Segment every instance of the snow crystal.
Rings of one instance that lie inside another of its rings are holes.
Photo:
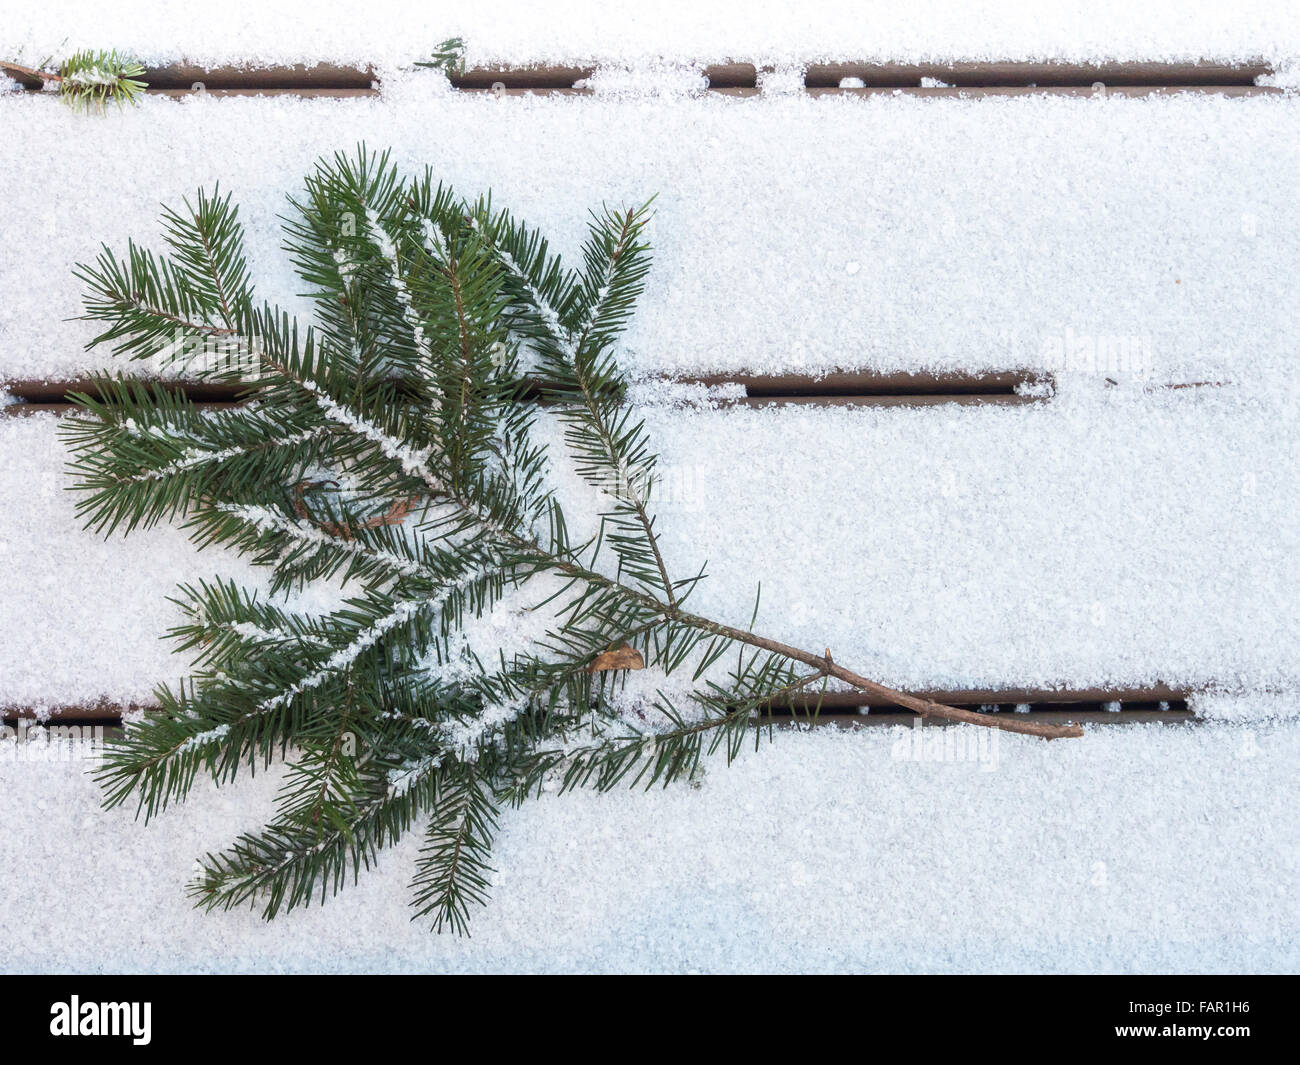
[[[177,753],[181,754],[199,749],[218,742],[229,733],[231,727],[227,724],[222,724],[213,728],[194,735],[188,738],[176,748]]]
[[[1200,718],[1238,723],[1265,722],[1300,718],[1300,700],[1286,692],[1264,692],[1246,693],[1239,691],[1210,690],[1194,693],[1188,700],[1190,709]]]
[[[757,75],[757,86],[764,95],[785,95],[802,92],[804,88],[804,68],[800,66],[783,65],[765,69],[760,69]]]
[[[419,451],[384,432],[380,427],[342,406],[324,392],[312,380],[302,380],[301,386],[312,395],[316,404],[330,420],[360,434],[380,447],[384,454],[398,462],[407,474],[420,478],[429,486],[434,487],[440,482],[428,465],[433,453],[432,446]]]
[[[1295,90],[1300,89],[1300,58],[1293,57],[1278,64],[1274,71],[1255,78],[1255,83],[1260,86],[1273,87],[1289,90]]]
[[[210,447],[196,446],[185,450],[178,459],[157,468],[124,479],[131,481],[160,480],[210,462],[220,462],[248,453],[248,446],[232,446],[220,449],[214,449]],[[125,419],[121,425],[124,429],[137,435],[147,435],[169,440],[174,440],[178,434],[158,426],[151,426],[145,431],[141,432],[131,419]],[[323,434],[323,429],[311,429],[283,437],[284,444],[305,442]]]
[[[432,755],[417,759],[408,759],[399,766],[389,770],[387,775],[388,791],[391,796],[399,796],[404,794],[422,777],[441,764],[441,755]]]
[[[396,247],[383,225],[382,220],[374,209],[368,207],[365,212],[368,225],[367,230],[388,266],[390,280],[397,298],[402,308],[403,319],[411,329],[417,351],[429,366],[436,360],[423,329],[422,321],[416,312],[403,273]],[[429,236],[426,228],[425,235],[427,245]],[[424,219],[425,225],[431,225],[430,220]]]
[[[652,62],[634,65],[612,64],[600,66],[591,77],[584,79],[583,85],[598,94],[611,96],[630,95],[637,97],[699,93],[708,88],[708,81],[702,68],[697,65]]]
[[[321,529],[291,520],[281,513],[270,508],[250,505],[220,504],[220,508],[261,530],[284,533],[301,543],[312,545],[327,545],[360,558],[375,556],[382,558],[395,571],[410,576],[431,576],[431,571],[403,556],[374,547],[364,547],[354,541],[342,540],[327,533]]]

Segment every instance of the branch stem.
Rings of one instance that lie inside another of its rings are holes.
[[[63,80],[62,76],[8,61],[0,61],[0,70],[17,80],[21,82],[29,82],[38,81],[42,83],[61,83]]]
[[[924,717],[933,717],[1038,737],[1043,739],[1076,738],[1084,734],[1079,724],[1057,725],[1025,720],[1021,717],[986,714],[952,706],[894,689],[863,676],[835,662],[828,651],[820,655],[743,629],[723,624],[682,610],[580,565],[547,552],[534,541],[520,540],[516,545],[543,554],[547,562],[568,575],[608,588],[620,590],[660,617],[752,647],[779,655],[811,667],[822,677],[832,677],[859,691],[913,711]]]

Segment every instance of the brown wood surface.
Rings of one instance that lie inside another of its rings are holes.
[[[473,68],[460,75],[452,75],[450,79],[455,88],[467,90],[490,90],[496,85],[518,90],[541,89],[571,89],[576,82],[591,77],[595,70],[594,65],[582,66],[544,66],[513,68]]]
[[[1237,64],[1210,62],[1117,62],[1095,63],[1039,62],[968,62],[911,64],[864,62],[813,63],[806,68],[805,83],[811,95],[854,93],[868,95],[901,91],[908,95],[990,97],[1039,93],[1072,96],[1094,95],[1094,84],[1104,83],[1107,95],[1136,96],[1185,91],[1211,91],[1239,97],[1281,91],[1252,84],[1272,68],[1261,59]],[[143,78],[152,94],[171,96],[191,96],[197,83],[214,96],[281,94],[315,98],[344,98],[374,96],[376,73],[372,67],[325,63],[261,67],[226,65],[208,68],[188,62],[147,69]],[[466,92],[495,92],[510,96],[533,93],[575,95],[591,91],[572,87],[596,72],[594,63],[565,66],[532,66],[512,68],[473,68],[450,78],[454,86]],[[723,62],[701,67],[712,91],[739,97],[757,95],[758,70],[752,62]],[[866,88],[841,90],[838,86],[843,78],[862,79]],[[921,78],[937,78],[953,88],[920,88]],[[29,90],[39,90],[39,80],[14,72]]]
[[[1031,711],[1027,716],[1040,723],[1059,725],[1077,724],[1089,727],[1110,725],[1159,724],[1169,725],[1193,723],[1198,721],[1195,715],[1186,709],[1172,709],[1165,711],[1150,709],[1125,709],[1118,711],[1049,709]],[[848,728],[862,726],[871,727],[909,725],[916,720],[916,715],[909,711],[873,711],[868,714],[838,711],[822,712],[815,720],[817,726]],[[761,720],[777,727],[792,727],[809,724],[808,718],[801,716],[772,716]],[[927,721],[927,727],[949,727],[947,723],[940,720]]]
[[[74,393],[98,395],[98,388],[94,379],[86,377],[73,378],[58,378],[42,380],[14,380],[0,381],[0,390],[29,403],[64,403],[68,395]],[[175,392],[183,392],[199,402],[232,401],[241,393],[242,386],[235,384],[198,383],[177,379],[145,379],[142,375],[141,380],[149,380]]]
[[[228,98],[265,96],[270,97],[292,97],[300,99],[352,99],[377,98],[380,94],[379,89],[306,87],[301,88],[248,87],[194,90],[190,88],[160,89],[150,88],[147,92],[152,96],[175,99],[182,99],[201,95],[219,99]]]
[[[712,386],[742,384],[750,396],[775,395],[910,395],[928,393],[973,393],[990,394],[1014,392],[1017,387],[1047,380],[1044,376],[1032,371],[995,371],[983,373],[963,371],[929,372],[864,371],[838,371],[822,374],[761,374],[723,373],[674,377],[678,383]]]
[[[1003,713],[1015,713],[1010,707],[1026,703],[1033,708],[1023,716],[1046,723],[1121,723],[1137,721],[1186,721],[1194,718],[1185,705],[1186,692],[1159,685],[1140,689],[1022,689],[921,691],[910,693],[952,706],[977,708],[996,705],[1008,708]],[[858,692],[836,692],[823,695],[819,719],[826,723],[895,723],[911,721],[916,716],[912,711],[899,708]],[[52,707],[49,712],[52,722],[112,722],[120,720],[123,710],[146,712],[153,708],[150,704],[133,703],[126,706],[106,700]],[[0,720],[36,719],[34,708],[9,705],[0,707]],[[812,696],[796,715],[786,711],[769,715],[773,721],[796,718],[803,721],[816,699]],[[1102,710],[1102,704],[1120,702],[1119,711]],[[1156,709],[1160,702],[1169,703],[1169,710]]]
[[[1014,391],[1021,385],[1046,379],[1029,371],[979,373],[878,373],[863,371],[820,375],[786,374],[779,375],[715,374],[667,378],[675,383],[712,386],[743,385],[748,395],[719,401],[722,406],[788,404],[839,406],[922,406],[948,402],[1017,404],[1035,401],[1035,397],[1023,396]],[[67,411],[66,397],[72,393],[97,394],[95,383],[90,377],[46,380],[13,380],[0,382],[0,388],[24,402],[0,409],[4,413],[21,416],[39,409]],[[205,405],[235,402],[241,391],[239,385],[188,383],[182,380],[165,380],[160,383]]]
[[[151,89],[191,90],[196,83],[201,83],[208,89],[369,89],[375,76],[373,70],[325,63],[308,66],[301,64],[264,68],[235,66],[205,67],[194,64],[180,63],[147,70],[142,78]]]
[[[1173,95],[1182,93],[1217,94],[1233,98],[1277,95],[1283,92],[1280,88],[1252,86],[1191,86],[1108,86],[1104,94],[1090,87],[1070,86],[957,88],[875,87],[858,89],[808,88],[802,93],[814,98],[850,96],[900,95],[928,98],[986,99],[1040,95],[1073,98],[1121,97],[1126,98]],[[353,99],[378,97],[380,89],[293,88],[248,87],[244,88],[206,89],[204,94],[217,98],[257,96],[291,96],[306,99]],[[466,93],[496,95],[506,97],[529,96],[593,96],[593,89],[548,87],[528,88],[510,87],[495,89],[485,88],[461,88]],[[763,91],[752,87],[709,87],[708,92],[743,99],[760,96]],[[184,98],[197,94],[191,89],[151,89],[148,94],[171,98]]]
[[[1188,692],[1163,684],[1142,687],[1040,688],[1016,688],[921,690],[910,693],[921,698],[953,705],[976,707],[983,706],[1028,704],[1032,706],[1068,704],[1101,704],[1113,702],[1128,704],[1185,703]],[[886,708],[893,706],[887,700],[856,691],[828,692],[821,697],[823,709]],[[816,694],[807,697],[809,702],[816,702]]]
[[[1153,85],[1105,86],[1104,92],[1089,86],[1049,86],[1022,86],[962,87],[940,88],[902,87],[897,88],[873,87],[859,89],[809,88],[804,91],[811,97],[840,96],[902,95],[930,98],[988,99],[1039,95],[1072,98],[1135,98],[1172,95],[1184,93],[1215,94],[1236,98],[1282,94],[1283,90],[1271,87],[1247,85]]]
[[[1261,59],[1235,64],[1204,62],[1124,62],[1076,63],[1057,61],[1027,62],[965,62],[906,64],[859,62],[813,64],[807,67],[805,78],[808,87],[837,87],[842,78],[860,78],[867,86],[890,87],[916,86],[922,77],[935,78],[955,86],[978,87],[1051,86],[1089,86],[1098,81],[1111,85],[1147,86],[1152,85],[1251,85],[1256,77],[1270,73],[1272,67]]]
[[[1045,402],[1045,397],[1025,396],[1014,394],[951,394],[934,393],[906,395],[771,395],[724,398],[716,401],[719,407],[736,407],[759,408],[774,406],[855,407],[889,408],[898,407],[923,407],[951,404],[966,406],[1011,406]]]

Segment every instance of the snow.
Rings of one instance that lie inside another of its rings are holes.
[[[0,57],[31,63],[81,47],[119,48],[151,63],[372,63],[384,82],[380,99],[158,99],[93,118],[32,94],[0,98],[7,140],[0,228],[8,247],[40,250],[0,257],[0,380],[70,377],[110,361],[88,353],[71,266],[132,237],[159,246],[158,207],[221,181],[242,207],[259,294],[301,308],[276,220],[318,156],[365,141],[413,173],[427,164],[468,197],[487,190],[576,258],[591,206],[656,200],[654,269],[625,354],[662,463],[656,504],[669,569],[682,576],[711,561],[690,607],[744,623],[762,579],[761,629],[900,687],[1191,685],[1202,725],[1092,726],[1082,740],[1052,744],[966,728],[787,731],[727,769],[715,760],[698,788],[548,796],[503,815],[490,908],[475,915],[472,941],[436,937],[408,921],[407,888],[419,832],[334,903],[263,924],[252,912],[198,915],[183,896],[196,859],[268,819],[281,770],[196,795],[143,830],[127,810],[107,812],[74,747],[0,743],[9,828],[0,835],[0,898],[49,899],[0,931],[0,970],[213,971],[1293,971],[1300,966],[1299,829],[1291,807],[1300,750],[1300,479],[1297,416],[1300,98],[1192,95],[1143,99],[802,97],[800,67],[814,60],[1269,60],[1273,85],[1300,86],[1300,9],[1266,0],[970,2],[520,3],[222,4],[36,5],[0,0]],[[53,417],[0,418],[0,707],[141,701],[185,669],[161,636],[180,616],[166,600],[178,584],[216,575],[256,586],[264,575],[222,551],[198,552],[170,526],[107,541],[79,531]],[[1054,371],[1058,381],[1029,406],[718,409],[741,387],[668,384],[662,374],[1020,368]],[[405,69],[454,34],[467,38],[469,64],[601,63],[582,99],[453,94],[440,74]],[[702,96],[700,63],[749,60],[763,68],[759,98]],[[505,600],[469,634],[474,646],[509,646],[542,622]],[[105,158],[146,160],[134,181],[106,178]],[[647,670],[629,677],[629,696],[663,686]],[[589,491],[560,473],[562,492]]]
[[[246,62],[261,65],[323,60],[395,68],[428,56],[444,40],[457,35],[465,39],[471,65],[651,60],[754,61],[770,64],[845,59],[921,62],[952,59],[1250,59],[1300,56],[1300,10],[1273,0],[1143,0],[1092,0],[1085,6],[1071,0],[918,0],[904,5],[888,0],[813,0],[795,5],[769,0],[722,0],[708,5],[686,0],[662,0],[652,5],[625,0],[595,4],[585,0],[500,0],[487,6],[435,0],[415,6],[401,0],[286,2],[235,0],[210,8],[191,9],[159,0],[140,0],[110,9],[88,0],[41,6],[6,0],[0,6],[0,54],[29,63],[82,48],[118,48],[154,65],[185,59],[210,65]]]
[[[1157,726],[1093,728],[1083,740],[1050,743],[1001,734],[982,760],[917,756],[907,728],[783,733],[728,768],[714,760],[700,787],[551,795],[502,814],[489,907],[474,914],[470,940],[436,936],[409,920],[407,885],[420,842],[418,831],[334,901],[263,923],[253,911],[200,914],[183,895],[199,854],[219,848],[266,819],[281,774],[272,771],[219,791],[201,781],[190,801],[143,828],[127,809],[104,813],[83,764],[0,761],[10,831],[0,834],[0,891],[6,899],[54,898],[58,906],[28,906],[0,932],[0,969],[11,971],[797,971],[1294,972],[1300,965],[1300,904],[1294,891],[1300,834],[1292,803],[1300,724],[1260,728]]]
[[[662,461],[656,507],[666,560],[677,575],[692,574],[707,560],[711,575],[692,596],[693,608],[731,622],[747,622],[757,580],[763,583],[763,632],[815,650],[830,645],[837,659],[896,687],[1212,685],[1244,695],[1300,694],[1295,652],[1300,643],[1300,482],[1295,441],[1297,394],[1279,387],[1266,396],[1244,387],[1152,392],[1089,380],[1045,403],[1023,406],[827,409],[800,407],[750,409],[672,404],[643,407]],[[7,567],[41,577],[0,587],[0,617],[9,636],[0,647],[0,703],[131,699],[179,670],[156,639],[175,619],[165,598],[175,583],[242,568],[218,552],[198,554],[172,529],[104,542],[78,530],[61,474],[64,457],[49,416],[0,420],[0,532]],[[556,481],[569,498],[590,490],[561,470]],[[512,623],[498,614],[484,623],[493,641]],[[659,682],[648,671],[629,680],[631,692]],[[569,512],[576,538],[591,502]],[[561,429],[548,422],[542,432],[559,448]]]
[[[159,245],[158,202],[177,204],[199,184],[232,190],[250,233],[250,265],[261,295],[290,302],[300,287],[282,250],[277,219],[319,156],[366,141],[375,150],[392,145],[397,163],[411,173],[429,165],[467,197],[484,192],[546,232],[566,256],[577,256],[591,206],[656,200],[651,236],[657,250],[649,288],[627,339],[627,364],[637,372],[778,371],[1051,368],[1100,349],[1163,379],[1194,381],[1288,373],[1298,344],[1300,218],[1293,174],[1300,171],[1300,98],[1232,99],[1202,95],[1141,99],[695,98],[679,96],[493,99],[436,91],[440,76],[414,76],[381,100],[151,99],[134,109],[94,119],[42,98],[0,100],[9,136],[25,150],[9,157],[0,226],[14,247],[40,247],[42,254],[0,260],[0,379],[74,375],[109,358],[83,352],[92,324],[67,320],[81,312],[71,267],[94,257],[100,240],[120,249],[132,238]],[[123,156],[152,159],[148,182],[104,182],[102,159]],[[56,198],[46,176],[60,173]]]

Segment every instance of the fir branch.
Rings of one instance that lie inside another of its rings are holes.
[[[147,85],[141,78],[146,73],[143,66],[112,51],[83,50],[75,53],[60,63],[58,73],[39,68],[27,67],[16,63],[0,61],[0,72],[6,73],[28,86],[44,88],[52,86],[70,106],[87,110],[102,109],[109,102],[119,105],[136,103]]]
[[[434,932],[447,927],[467,936],[471,905],[486,906],[492,869],[488,863],[488,855],[497,820],[497,809],[491,789],[482,779],[474,766],[468,765],[454,772],[445,769],[438,774],[432,813],[411,886],[414,892],[412,920],[432,916]]]
[[[685,598],[705,572],[674,580],[660,546],[652,507],[655,458],[644,424],[627,405],[616,351],[649,271],[648,208],[594,213],[580,271],[567,269],[541,236],[483,198],[469,205],[428,175],[404,181],[388,158],[365,151],[320,161],[286,221],[286,246],[314,304],[312,323],[255,300],[232,198],[205,194],[164,215],[167,257],[130,245],[125,260],[106,249],[78,274],[86,284],[86,317],[105,324],[96,341],[137,360],[190,343],[232,343],[240,358],[200,372],[250,377],[244,403],[208,411],[155,383],[104,375],[78,402],[86,414],[63,424],[86,525],[104,532],[179,520],[200,546],[223,544],[268,570],[268,595],[216,580],[181,589],[176,600],[187,617],[171,634],[196,659],[192,675],[114,743],[99,775],[109,806],[133,799],[147,819],[185,796],[201,773],[223,783],[278,758],[289,762],[274,818],[206,862],[195,897],[208,908],[258,902],[267,916],[335,892],[421,817],[428,826],[413,885],[416,915],[462,934],[490,888],[489,850],[500,805],[537,793],[550,778],[570,787],[659,786],[693,776],[713,753],[733,760],[773,706],[795,709],[807,691],[836,682],[926,715],[1053,739],[1079,729],[951,708],[879,684],[820,654],[684,609]],[[612,498],[592,539],[578,543],[548,477],[560,461]],[[511,592],[546,626],[529,646],[480,656],[480,620]],[[665,676],[692,670],[690,693],[631,699],[609,657],[613,647],[632,649],[620,660]],[[526,399],[538,384],[565,428],[560,455],[533,441],[534,407]],[[307,614],[284,597],[334,581],[331,606]]]
[[[243,248],[243,234],[236,205],[232,207],[230,193],[219,199],[219,185],[210,196],[199,188],[194,205],[186,199],[183,213],[164,207],[163,220],[166,240],[173,253],[173,260],[203,304],[218,314],[226,330],[237,332],[239,321],[245,316],[254,296]]]
[[[462,77],[465,72],[465,59],[466,45],[461,37],[452,37],[441,42],[434,50],[429,60],[415,62],[416,68],[426,68],[439,69],[452,78]]]
[[[336,893],[350,880],[355,883],[362,869],[370,869],[377,859],[378,851],[395,843],[433,802],[436,765],[432,763],[411,774],[406,788],[395,792],[389,788],[387,774],[367,773],[346,784],[335,800],[312,808],[312,817],[305,819],[291,807],[260,831],[243,834],[226,852],[206,855],[199,875],[190,887],[190,896],[204,909],[229,909],[246,904],[261,905],[263,917],[270,919],[282,911],[297,908]]]

